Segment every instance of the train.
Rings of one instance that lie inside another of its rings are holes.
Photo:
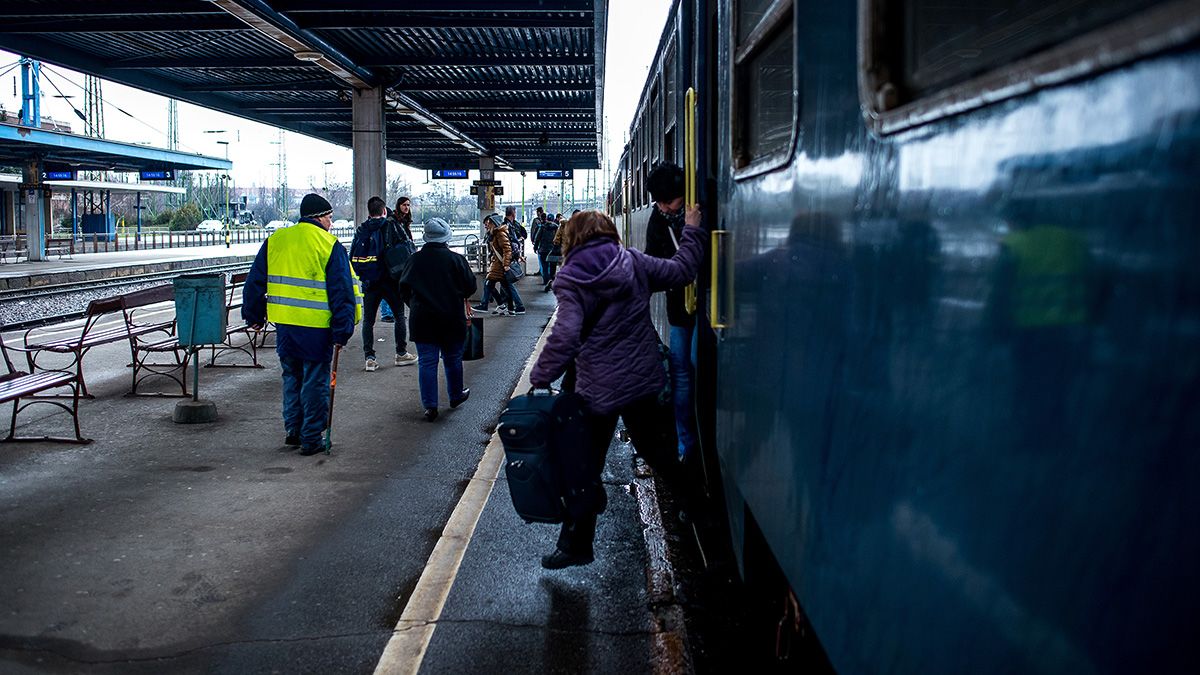
[[[833,671],[858,673],[1200,673],[1200,656],[1189,644],[1200,632],[1200,599],[1200,326],[1200,2],[1145,0],[999,0],[951,5],[918,1],[698,0],[673,3],[607,201],[627,247],[642,248],[652,208],[644,180],[658,162],[684,163],[688,89],[695,90],[694,169],[712,243],[700,283],[694,358],[704,475],[727,520],[728,542],[745,583],[773,596],[769,627],[809,634]]]

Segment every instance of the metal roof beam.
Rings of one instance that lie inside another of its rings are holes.
[[[496,78],[481,82],[445,82],[447,81],[417,83],[413,82],[401,82],[394,85],[407,91],[484,91],[497,95],[510,92],[529,91],[592,91],[596,85],[582,82],[517,82],[507,81],[501,78]]]
[[[208,93],[253,92],[336,91],[349,89],[350,85],[327,79],[306,81],[272,81],[237,83],[215,84],[191,85],[184,87],[184,91]]]
[[[174,57],[170,58],[156,57],[140,57],[111,62],[107,65],[108,69],[119,70],[169,69],[206,70],[273,69],[285,68],[308,69],[317,69],[311,64],[300,61],[293,57],[260,57],[224,58]]]
[[[376,57],[364,59],[363,66],[374,68],[385,68],[437,66],[454,67],[550,67],[558,66],[595,67],[594,57],[588,55],[573,55],[569,56],[529,54],[516,56],[510,55],[497,56],[485,55],[455,56],[438,54],[431,56],[424,55]]]
[[[361,66],[369,69],[411,67],[550,67],[555,66],[594,67],[594,60],[588,56],[530,56],[517,57],[469,56],[465,57],[445,56],[374,57],[362,60]],[[113,62],[108,66],[113,69],[162,69],[221,70],[292,68],[316,68],[313,64],[300,61],[293,57],[257,57],[205,59],[194,57],[139,57]],[[20,31],[7,31],[0,25],[0,34]]]
[[[248,26],[227,14],[174,14],[162,13],[159,7],[160,13],[125,16],[89,16],[65,17],[53,16],[10,19],[0,24],[0,33],[25,33],[30,34],[47,33],[58,34],[159,32],[174,31],[215,31],[246,30]]]
[[[74,16],[91,17],[127,17],[133,14],[162,14],[164,7],[162,0],[125,0],[121,2],[98,2],[94,0],[58,0],[54,2],[36,4],[24,3],[17,5],[6,5],[2,14],[8,17],[54,17],[60,19],[67,19]],[[211,9],[204,11],[192,11],[182,10],[179,14],[201,14],[212,15],[220,13]],[[206,6],[199,3],[191,3],[195,6]]]
[[[363,89],[370,88],[376,84],[378,79],[374,73],[359,65],[321,38],[299,27],[289,18],[262,0],[210,0],[213,4],[239,19],[265,36],[277,42],[298,55],[304,54],[313,56],[305,60],[319,66],[353,87]]]
[[[579,11],[591,12],[594,8],[592,0],[539,0],[511,9],[493,0],[406,0],[402,3],[398,3],[393,0],[378,0],[368,1],[358,0],[354,8],[340,11],[355,12],[369,11],[376,12],[428,12],[435,13],[458,12],[495,12],[500,11],[531,14],[550,12]],[[274,0],[273,3],[280,11],[289,13],[318,12],[332,12],[331,7],[336,5],[326,0]],[[402,9],[398,9],[396,5],[402,5]]]
[[[314,30],[351,30],[389,25],[401,26],[405,29],[481,28],[494,29],[522,29],[526,28],[593,29],[593,19],[583,12],[554,13],[549,11],[518,12],[502,9],[503,5],[492,3],[491,9],[499,11],[461,13],[443,12],[433,13],[415,12],[408,8],[402,9],[366,11],[298,11],[288,11],[289,15],[303,28]]]

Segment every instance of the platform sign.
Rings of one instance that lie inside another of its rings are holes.
[[[496,185],[498,186],[493,187],[493,195],[498,196],[503,196],[504,191],[502,186]]]
[[[469,169],[434,169],[432,172],[432,179],[465,179],[469,178]]]
[[[561,169],[559,170],[539,170],[537,173],[537,178],[544,180],[573,180],[573,169]]]
[[[175,179],[175,173],[173,169],[141,171],[140,170],[139,175],[140,180],[145,181],[169,181]]]
[[[76,181],[77,175],[75,171],[67,170],[47,170],[42,173],[42,180],[65,181]]]

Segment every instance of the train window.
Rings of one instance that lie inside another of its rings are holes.
[[[744,0],[738,3],[737,30],[739,37],[734,58],[735,111],[734,158],[735,168],[769,168],[780,165],[790,153],[797,110],[795,84],[795,53],[791,0],[775,0],[769,3],[756,0]]]
[[[1183,3],[1166,0],[958,0],[860,0],[864,17],[860,24],[861,96],[869,118],[883,132],[901,129],[930,119],[967,110],[1117,64],[1188,39],[1179,28]]]
[[[678,76],[676,72],[676,49],[672,43],[665,60],[664,73],[664,100],[663,123],[664,133],[662,159],[671,162],[675,162],[675,148],[678,89]]]
[[[661,158],[661,146],[662,140],[659,90],[656,79],[656,83],[652,90],[650,104],[648,109],[649,117],[647,126],[650,136],[649,153],[652,164],[656,164]]]

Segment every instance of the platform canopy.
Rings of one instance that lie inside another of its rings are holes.
[[[202,170],[229,170],[233,166],[229,160],[202,155],[47,130],[0,123],[0,166],[20,167],[33,158],[41,160],[46,167],[54,166],[73,171],[97,170],[102,171],[131,172]]]
[[[146,90],[345,145],[352,144],[351,102],[353,89],[386,88],[387,157],[420,168],[472,167],[480,156],[494,156],[500,169],[598,168],[607,0],[6,0],[0,4],[0,48]]]

